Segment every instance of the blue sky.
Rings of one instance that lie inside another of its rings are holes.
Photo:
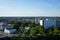
[[[60,16],[60,0],[0,0],[0,16]]]

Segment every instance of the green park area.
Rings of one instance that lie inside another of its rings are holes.
[[[45,37],[50,36],[55,36],[60,35],[60,27],[54,26],[46,29],[42,26],[41,26],[38,24],[37,24],[30,22],[22,23],[24,22],[17,22],[19,21],[12,23],[12,27],[17,30],[16,33],[17,34],[19,35],[17,36],[13,36],[12,35],[11,40],[28,40],[28,38],[31,40],[33,39],[31,38],[36,38],[40,36],[41,38],[41,36]],[[25,26],[29,27],[29,29],[27,29],[29,30],[25,29]],[[27,38],[26,39],[26,37],[27,37]]]

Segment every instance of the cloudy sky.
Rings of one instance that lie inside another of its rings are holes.
[[[0,16],[60,16],[60,0],[0,0]]]

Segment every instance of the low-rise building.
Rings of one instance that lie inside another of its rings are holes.
[[[27,26],[26,27],[25,25],[25,29],[28,30],[31,28]]]
[[[7,34],[16,33],[16,29],[13,29],[11,25],[12,24],[7,24],[2,22],[1,24],[0,22],[0,30],[3,31],[5,32],[3,33],[9,33]]]
[[[11,34],[12,34],[16,33],[16,29],[9,28],[5,28],[4,31],[4,33]]]
[[[11,28],[11,24],[3,23],[4,22],[0,23],[0,30],[4,30],[6,28]]]

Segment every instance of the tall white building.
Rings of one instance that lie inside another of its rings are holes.
[[[41,20],[39,21],[41,26],[43,26],[43,20]]]

